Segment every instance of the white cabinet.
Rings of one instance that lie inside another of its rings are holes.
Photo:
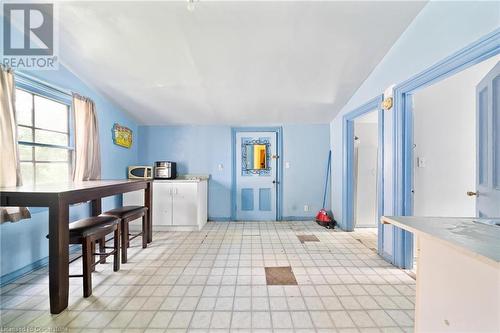
[[[172,220],[173,224],[183,226],[197,224],[197,208],[198,204],[197,195],[198,186],[188,183],[181,183],[177,184],[170,184],[172,187],[172,204],[174,209],[172,210],[173,216]]]
[[[153,199],[152,204],[153,208],[152,211],[153,227],[162,225],[169,226],[173,224],[173,202],[172,198],[173,194],[173,189],[171,184],[165,183],[157,183],[153,182]]]
[[[153,230],[163,230],[176,229],[197,230],[201,229],[207,221],[208,188],[206,180],[197,181],[177,180],[155,180],[153,183],[152,214]],[[144,205],[144,199],[142,190],[124,194],[123,201],[123,205]]]

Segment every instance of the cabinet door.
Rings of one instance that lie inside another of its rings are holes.
[[[155,182],[153,185],[153,210],[152,214],[153,218],[153,225],[172,225],[173,210],[172,203],[173,205],[172,196],[172,185],[168,183],[163,183]]]
[[[186,226],[197,226],[197,209],[198,211],[197,202],[197,183],[178,183],[173,185],[173,225]]]

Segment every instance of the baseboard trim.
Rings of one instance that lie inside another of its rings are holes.
[[[209,216],[208,221],[215,222],[228,222],[233,220],[229,217],[210,217]]]
[[[315,217],[313,216],[284,216],[283,218],[282,216],[282,221],[305,221],[309,222],[310,221],[314,221],[315,219]]]
[[[315,217],[313,216],[285,216],[279,221],[314,221]],[[210,216],[209,221],[214,222],[243,222],[241,221],[232,219],[229,217],[211,217]],[[270,220],[249,220],[247,221],[256,222],[270,222]],[[248,220],[243,220],[246,221]]]
[[[48,265],[48,255],[47,257],[40,259],[21,268],[7,274],[0,276],[0,288],[34,271],[44,267]],[[77,245],[71,245],[68,253],[72,254],[78,251],[80,247]]]

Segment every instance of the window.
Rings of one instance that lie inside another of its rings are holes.
[[[70,131],[70,105],[18,88],[16,92],[16,111],[18,127],[18,136],[21,170],[24,184],[40,184],[58,181],[66,181],[70,179],[72,155]]]

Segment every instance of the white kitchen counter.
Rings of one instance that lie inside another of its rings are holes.
[[[445,242],[461,251],[465,251],[483,260],[489,261],[494,265],[500,265],[500,226],[492,225],[488,225],[473,221],[491,221],[500,223],[500,218],[496,219],[462,218],[428,217],[404,216],[400,217],[382,217],[382,223],[389,223],[414,233],[423,233],[439,241]]]
[[[208,180],[210,176],[202,174],[203,175],[195,174],[185,174],[183,175],[179,175],[174,179],[154,179],[153,182],[161,182],[182,183],[197,183],[203,181],[208,181]]]
[[[207,221],[208,209],[208,181],[209,176],[197,175],[180,175],[178,178],[161,180],[157,179],[153,180],[152,211],[152,223],[153,231],[186,231],[201,230]],[[131,192],[123,194],[123,205],[144,205],[144,195],[140,192]]]
[[[174,179],[155,179],[154,178],[153,183],[198,183],[206,180],[198,179],[181,179],[178,178]]]
[[[479,333],[500,332],[500,226],[483,224],[475,222],[482,219],[464,218],[411,217],[382,217],[380,222],[391,224],[411,232],[416,236],[417,258],[417,282],[415,313],[415,332],[470,332]]]

